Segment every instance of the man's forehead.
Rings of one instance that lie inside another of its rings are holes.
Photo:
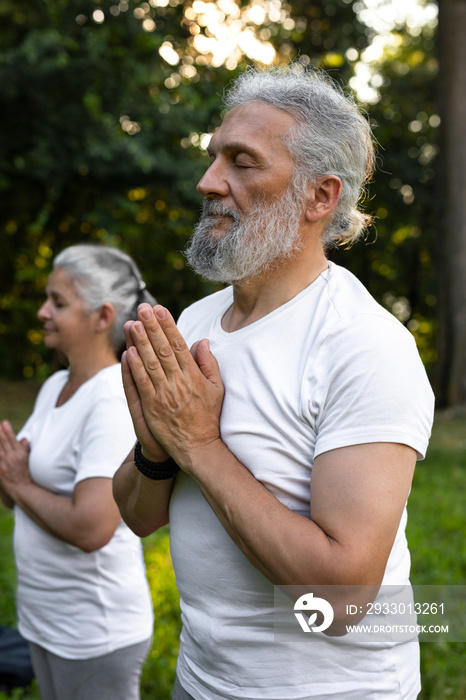
[[[218,149],[227,152],[245,152],[259,156],[261,151],[260,147],[256,147],[255,141],[251,136],[243,135],[243,137],[236,137],[233,133],[223,132],[221,133],[215,132],[207,148],[207,152],[210,154],[215,153]]]
[[[254,144],[265,139],[280,139],[296,122],[292,115],[283,110],[262,102],[251,102],[236,107],[229,111],[224,118],[220,126],[214,133],[210,142],[210,150],[221,144],[223,148],[226,143],[230,147],[248,146],[250,150],[254,148]]]

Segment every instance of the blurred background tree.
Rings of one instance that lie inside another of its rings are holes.
[[[432,2],[403,3],[372,0],[365,2],[310,3],[304,0],[291,4],[291,16],[296,19],[295,29],[277,50],[294,56],[298,53],[307,60],[320,65],[342,84],[349,83],[368,110],[378,146],[378,163],[374,181],[369,185],[364,206],[375,219],[366,239],[349,250],[336,249],[329,257],[352,270],[379,301],[413,331],[425,365],[431,370],[436,360],[435,329],[435,279],[432,260],[433,243],[436,230],[434,170],[440,120],[437,111],[435,86],[438,69],[434,40],[437,10]]]
[[[439,213],[436,251],[437,265],[438,326],[437,343],[439,354],[436,370],[436,384],[438,401],[442,405],[466,404],[466,199],[465,195],[466,177],[466,143],[465,134],[466,112],[466,77],[463,67],[466,61],[466,3],[461,0],[442,0],[439,4],[439,28],[438,32],[439,62],[439,112],[442,120],[441,137],[441,156],[438,169],[438,184],[437,197]]]
[[[98,3],[88,0],[40,0],[33,7],[25,0],[0,5],[1,33],[0,81],[5,87],[0,96],[3,125],[0,137],[0,181],[4,232],[0,268],[2,307],[0,366],[3,374],[32,376],[43,364],[41,335],[34,317],[52,257],[66,246],[82,240],[117,245],[130,250],[146,274],[149,288],[176,311],[205,290],[191,274],[182,274],[184,262],[181,252],[199,207],[193,187],[203,167],[196,141],[218,115],[218,86],[226,80],[226,69],[215,72],[194,63],[189,43],[190,34],[181,3],[161,4],[154,9],[146,3]],[[24,342],[26,333],[32,346]]]
[[[364,207],[375,219],[367,238],[348,251],[335,250],[330,257],[353,270],[376,297],[413,331],[426,366],[431,370],[436,360],[435,329],[436,290],[433,263],[436,222],[434,178],[440,121],[435,94],[437,63],[435,50],[436,4],[425,0],[388,1],[380,0],[298,0],[288,4],[279,0],[147,0],[40,0],[32,6],[24,0],[0,0],[0,107],[4,125],[0,133],[0,168],[2,247],[1,268],[0,375],[42,377],[49,369],[35,312],[43,293],[52,257],[67,245],[86,240],[121,246],[137,258],[152,292],[177,315],[184,306],[215,288],[187,270],[182,252],[201,205],[194,187],[205,166],[204,149],[219,120],[220,97],[227,82],[250,61],[279,64],[299,56],[304,64],[319,65],[343,86],[349,85],[368,108],[379,145],[378,173],[368,189]]]

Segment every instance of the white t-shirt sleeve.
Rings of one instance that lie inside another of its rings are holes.
[[[309,365],[304,389],[306,398],[304,409],[317,435],[314,456],[333,449],[352,445],[379,442],[389,442],[405,444],[416,450],[420,459],[424,458],[431,430],[434,397],[412,335],[401,324],[384,316],[368,314],[338,323],[326,337]]]
[[[134,445],[136,439],[128,407],[124,397],[112,395],[98,399],[92,409],[88,414],[82,428],[79,455],[75,480],[75,484],[85,479],[95,477],[106,477],[111,478],[127,456]]]

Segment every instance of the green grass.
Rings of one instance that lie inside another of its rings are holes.
[[[450,417],[448,412],[437,416],[430,446],[425,461],[418,463],[408,504],[408,520],[407,533],[412,559],[411,579],[414,584],[435,585],[466,584],[466,518],[465,514],[466,488],[466,414]],[[466,700],[466,646],[466,642],[426,642],[421,644],[422,700]]]
[[[466,520],[465,516],[466,472],[466,414],[453,416],[444,414],[437,417],[428,457],[418,464],[409,503],[409,516],[407,532],[412,556],[412,580],[414,584],[466,584]],[[143,541],[148,575],[155,609],[154,644],[144,668],[142,684],[142,700],[169,700],[174,677],[180,627],[178,598],[169,552],[168,529],[164,529]],[[419,700],[466,700],[466,675],[465,670],[466,643],[426,642],[421,645],[421,664],[423,687]],[[14,625],[16,620],[14,603],[15,575],[11,544],[12,517],[8,510],[0,509],[0,624]],[[34,385],[0,381],[0,418],[7,417],[11,419],[15,429],[19,428],[30,412],[36,389]],[[30,688],[16,690],[9,700],[40,700],[34,684]],[[0,700],[6,700],[6,696],[0,692]]]

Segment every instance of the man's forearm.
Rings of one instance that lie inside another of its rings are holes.
[[[169,519],[168,510],[170,498],[175,477],[158,481],[150,479],[142,475],[134,465],[132,453],[118,470],[113,478],[113,493],[123,519],[133,532],[140,537],[146,537],[167,523]]]
[[[216,446],[194,457],[188,470],[231,538],[255,567],[276,585],[337,583],[339,561],[341,560],[338,543],[332,542],[317,524],[293,512],[277,500],[235,457],[220,440]]]
[[[195,480],[225,529],[252,564],[276,585],[377,586],[381,583],[408,494],[415,462],[415,452],[410,448],[399,444],[376,443],[333,450],[316,458],[313,467],[310,519],[295,513],[285,506],[237,460],[222,440],[191,453],[190,460],[180,464]]]

